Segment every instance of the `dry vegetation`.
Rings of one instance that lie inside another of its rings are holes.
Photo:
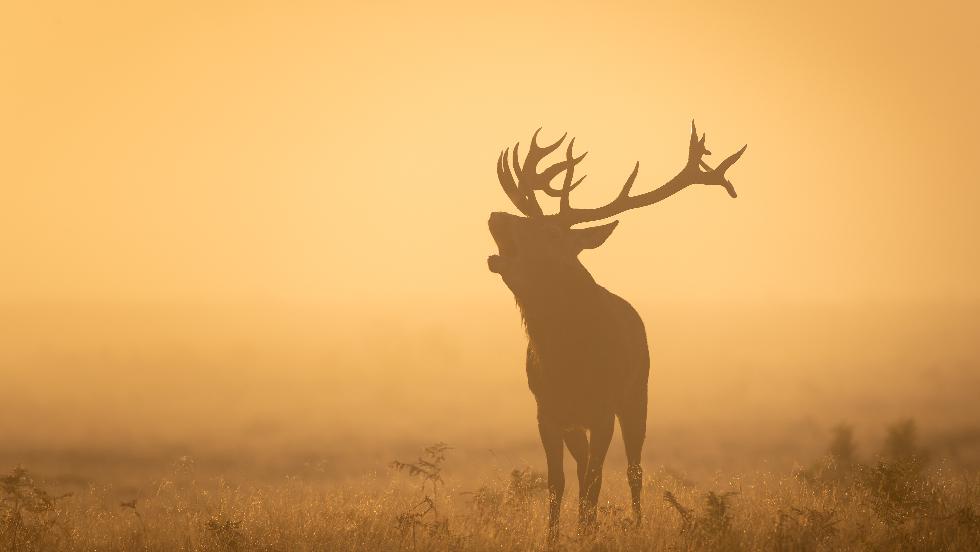
[[[0,549],[15,551],[56,550],[258,550],[269,551],[338,550],[524,550],[545,548],[546,493],[543,475],[527,467],[472,480],[453,478],[453,449],[440,442],[423,450],[415,461],[394,461],[388,473],[343,482],[291,477],[273,485],[237,484],[220,478],[201,480],[190,457],[177,460],[167,475],[124,501],[112,487],[92,485],[71,495],[56,495],[20,467],[0,479]],[[626,482],[621,471],[610,469],[605,482],[598,533],[579,536],[574,525],[574,488],[564,506],[561,549],[572,550],[976,550],[980,545],[980,478],[975,470],[951,472],[917,443],[915,425],[910,421],[891,425],[882,449],[871,460],[858,458],[849,427],[837,427],[827,454],[810,467],[793,473],[755,473],[695,484],[665,468],[650,470],[645,482],[646,518],[636,528],[629,517]]]

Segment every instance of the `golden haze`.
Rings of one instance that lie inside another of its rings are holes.
[[[683,165],[690,119],[695,118],[718,159],[748,142],[748,152],[731,172],[739,199],[712,188],[692,188],[655,207],[628,213],[606,246],[583,257],[600,282],[632,301],[645,317],[654,347],[652,443],[709,412],[747,428],[761,420],[913,415],[942,421],[958,402],[943,394],[975,390],[979,258],[976,251],[980,186],[972,166],[978,149],[977,7],[970,3],[793,5],[789,3],[477,3],[37,2],[6,6],[0,24],[0,370],[20,393],[4,405],[4,432],[43,447],[55,441],[189,439],[277,419],[305,436],[360,432],[344,413],[370,405],[375,426],[412,436],[412,412],[456,437],[475,425],[488,431],[533,435],[531,402],[522,380],[522,337],[510,295],[484,262],[494,248],[485,224],[489,211],[512,209],[494,179],[497,152],[542,126],[548,139],[568,130],[589,154],[578,200],[583,205],[610,199],[639,159],[638,192],[660,185]],[[44,411],[30,432],[17,420]],[[487,421],[484,402],[504,413]],[[842,386],[837,378],[858,373],[857,383]],[[440,426],[448,411],[460,430]]]

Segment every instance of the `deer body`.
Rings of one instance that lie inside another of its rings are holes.
[[[576,210],[569,205],[569,194],[583,179],[573,182],[573,169],[585,156],[573,156],[574,139],[569,142],[565,160],[537,173],[537,163],[560,145],[564,138],[549,146],[539,147],[534,136],[522,168],[516,145],[513,152],[513,172],[506,149],[498,160],[498,177],[506,194],[525,217],[495,211],[487,223],[500,252],[488,258],[489,269],[500,275],[517,300],[528,335],[526,366],[528,383],[537,403],[538,426],[547,461],[549,496],[549,540],[557,539],[560,507],[564,491],[563,453],[566,446],[577,464],[580,524],[585,530],[594,526],[605,457],[612,437],[615,419],[619,420],[626,450],[628,479],[635,519],[640,522],[642,481],[641,454],[646,429],[649,365],[647,340],[642,319],[628,302],[598,285],[577,257],[583,249],[599,247],[615,229],[617,221],[587,228],[572,228],[574,224],[604,219],[633,208],[655,203],[694,183],[723,185],[734,198],[736,192],[723,173],[739,158],[745,147],[712,170],[700,158],[708,153],[693,127],[688,164],[675,178],[655,190],[633,197],[629,193],[638,170],[638,163],[617,198],[603,207]],[[536,200],[536,190],[560,199],[560,212],[546,216]],[[564,183],[561,189],[552,188],[549,181],[564,172]]]
[[[598,418],[616,413],[631,399],[635,399],[641,387],[645,395],[649,364],[646,337],[642,321],[630,304],[597,284],[579,292],[570,290],[564,297],[555,297],[551,304],[538,305],[521,303],[529,338],[527,361],[528,384],[538,403],[540,421],[562,430],[586,428]]]

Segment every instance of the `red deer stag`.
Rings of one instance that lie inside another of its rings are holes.
[[[568,196],[584,179],[574,180],[574,168],[586,155],[573,155],[574,138],[568,142],[565,159],[539,172],[537,164],[564,141],[565,136],[545,148],[538,145],[536,131],[522,166],[516,144],[511,155],[506,148],[498,157],[497,174],[504,191],[524,217],[496,211],[489,216],[489,228],[500,254],[488,257],[489,270],[500,275],[515,297],[528,335],[526,366],[529,387],[536,399],[538,426],[547,461],[549,497],[549,540],[557,538],[560,506],[564,490],[563,443],[576,461],[579,486],[579,522],[584,531],[594,527],[604,461],[614,429],[614,417],[618,417],[625,446],[628,478],[635,521],[641,521],[641,452],[646,429],[649,356],[643,321],[628,302],[600,286],[576,257],[584,249],[598,248],[609,236],[619,221],[586,228],[571,228],[577,224],[610,218],[625,211],[657,203],[692,184],[722,185],[734,199],[736,192],[724,174],[745,152],[745,146],[713,169],[701,159],[707,153],[704,135],[699,139],[693,123],[687,164],[672,180],[654,190],[634,196],[629,194],[640,167],[638,162],[614,201],[597,208],[571,208]],[[544,214],[535,194],[539,191],[560,201],[558,214]],[[551,187],[551,180],[564,172],[562,187]]]

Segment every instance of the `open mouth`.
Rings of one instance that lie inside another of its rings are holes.
[[[498,249],[498,255],[506,257],[513,257],[517,255],[517,249],[516,245],[510,237],[506,235],[507,234],[502,232],[492,234]]]
[[[512,240],[497,233],[493,233],[493,237],[498,249],[498,254],[492,255],[488,258],[488,266],[490,271],[496,273],[500,274],[509,260],[516,256],[516,247]]]
[[[488,267],[491,272],[497,273],[501,273],[507,263],[507,261],[517,255],[517,248],[515,243],[508,232],[496,225],[490,224],[491,234],[498,249],[498,254],[488,257]]]
[[[506,267],[519,253],[517,241],[513,237],[513,221],[516,217],[502,213],[491,213],[488,222],[488,226],[492,237],[498,249],[498,255],[491,255],[488,259],[488,266],[491,271],[500,274]]]

